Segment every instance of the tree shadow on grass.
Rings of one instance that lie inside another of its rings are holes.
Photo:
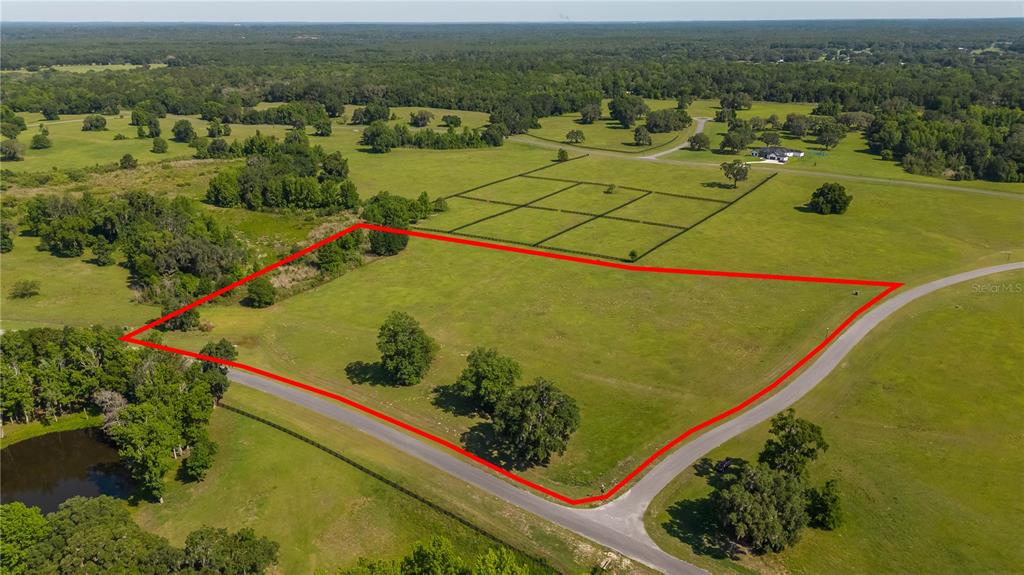
[[[479,409],[471,400],[457,393],[454,383],[449,385],[439,386],[433,390],[433,395],[432,404],[446,412],[458,416],[470,416],[479,414]]]
[[[810,208],[808,204],[803,204],[805,205],[794,206],[793,210],[803,213],[819,213],[814,210]]]
[[[705,182],[701,184],[703,188],[726,189],[734,189],[732,185],[728,183],[716,182]]]
[[[668,534],[689,546],[695,554],[711,557],[717,559],[736,559],[738,550],[736,546],[719,535],[714,528],[715,521],[713,504],[708,496],[704,498],[678,501],[666,510],[670,519],[661,525]]]
[[[502,440],[497,434],[491,422],[480,422],[461,435],[462,444],[466,450],[506,470],[523,471],[533,466],[529,463],[511,455]]]
[[[351,382],[356,384],[360,384],[392,386],[396,385],[387,375],[380,362],[375,362],[371,363],[362,361],[353,361],[346,366],[345,371],[346,375]]]

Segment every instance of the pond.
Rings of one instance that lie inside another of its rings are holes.
[[[44,513],[55,511],[62,502],[74,496],[89,496],[108,495],[121,498],[127,498],[134,489],[126,470],[120,463],[116,449],[103,441],[101,431],[97,429],[81,429],[47,434],[17,443],[0,451],[0,499],[4,503],[19,501],[27,505],[40,507]]]

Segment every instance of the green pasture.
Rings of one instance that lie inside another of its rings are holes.
[[[871,290],[854,291],[845,286],[635,273],[415,238],[401,255],[376,261],[331,282],[259,311],[223,303],[203,308],[200,314],[215,327],[210,333],[166,334],[166,342],[195,349],[210,338],[226,337],[239,345],[242,361],[340,392],[454,441],[471,428],[486,434],[486,424],[477,418],[448,412],[435,404],[437,388],[453,382],[474,346],[494,346],[523,363],[525,383],[540,375],[555,381],[580,402],[583,423],[564,456],[555,458],[549,466],[529,470],[526,476],[575,496],[600,493],[665,441],[765,386],[870,295]],[[375,332],[386,314],[395,309],[410,312],[440,344],[439,358],[424,383],[403,389],[384,384],[349,382],[345,368],[352,362],[375,362]]]
[[[632,252],[641,255],[661,242],[680,232],[682,230],[658,226],[653,226],[603,218],[597,218],[543,243],[541,247],[552,247],[584,252],[588,252],[621,259],[630,259]]]
[[[775,273],[905,281],[928,278],[990,262],[999,263],[1024,257],[1024,243],[1020,241],[1019,227],[1024,218],[1024,201],[966,192],[848,181],[842,182],[854,199],[845,215],[822,216],[803,209],[814,190],[829,178],[816,179],[782,172],[771,181],[712,218],[644,259],[645,264]]]
[[[0,287],[2,287],[0,325],[5,330],[33,327],[87,326],[92,325],[137,326],[159,316],[159,307],[136,303],[137,293],[128,286],[128,271],[117,265],[102,267],[86,262],[92,256],[87,252],[84,258],[58,258],[47,252],[37,250],[38,238],[28,237],[14,237],[15,249],[0,256]],[[10,297],[10,290],[15,283],[22,280],[35,280],[40,282],[40,294],[33,297],[21,299]]]
[[[544,210],[519,209],[509,213],[474,224],[459,230],[460,233],[470,234],[529,244],[535,244],[565,229],[588,220],[590,216],[561,212],[556,212]]]
[[[798,415],[821,425],[830,448],[810,469],[815,484],[836,478],[842,493],[845,524],[833,532],[809,530],[795,546],[778,555],[746,556],[735,562],[699,552],[693,543],[704,531],[702,519],[708,512],[705,481],[686,472],[656,498],[646,515],[647,530],[663,549],[715,572],[812,573],[1010,573],[1024,563],[1024,551],[1019,542],[1024,533],[1024,507],[1020,495],[1020,479],[1024,474],[1024,451],[1015,448],[1022,433],[1024,342],[1018,336],[1024,323],[1024,308],[1021,304],[1022,272],[1012,272],[979,279],[949,288],[912,304],[877,328],[834,373],[795,406]],[[714,459],[730,456],[755,458],[768,433],[765,423],[710,453]]]
[[[134,516],[143,527],[182,545],[188,532],[207,525],[235,530],[248,527],[280,543],[279,573],[311,573],[320,567],[332,572],[339,567],[353,567],[358,558],[395,559],[408,553],[415,542],[443,533],[469,561],[498,543],[355,467],[264,423],[224,409],[216,409],[209,429],[220,450],[206,479],[199,483],[171,482],[163,504],[141,503]],[[472,489],[459,489],[459,498],[450,494],[450,481],[425,465],[336,422],[258,392],[235,386],[228,392],[225,402],[315,439],[375,472],[467,519],[518,548],[543,556],[552,564],[568,570],[580,569],[570,547],[571,537],[533,520],[529,528],[519,529],[515,525],[526,522],[526,514]],[[497,520],[507,515],[509,522]]]
[[[565,190],[553,196],[531,204],[535,206],[600,214],[624,204],[643,195],[643,193],[635,190],[619,189],[609,194],[609,186],[593,184],[580,184]],[[619,211],[615,211],[615,215],[619,215]]]
[[[679,132],[651,134],[652,145],[641,147],[635,145],[633,133],[635,128],[624,128],[616,121],[609,118],[608,104],[610,100],[602,101],[603,113],[602,119],[591,124],[580,123],[580,113],[571,113],[539,119],[541,126],[530,130],[529,134],[540,138],[557,142],[565,142],[566,134],[571,130],[581,130],[587,138],[578,147],[600,149],[631,153],[654,151],[671,143],[680,145],[693,131],[693,126]],[[659,100],[645,99],[650,110],[668,109],[675,108],[677,103],[673,100]],[[646,124],[641,118],[637,126]]]

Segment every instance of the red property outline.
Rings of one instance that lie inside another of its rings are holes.
[[[609,499],[655,461],[691,435],[739,412],[773,390],[813,358],[852,323],[859,316],[904,284],[903,283],[851,279],[653,267],[610,262],[410,230],[395,229],[360,222],[333,235],[122,336],[121,341],[229,366],[269,378],[337,401],[427,439],[476,462],[512,480],[570,505],[579,505]],[[688,429],[653,453],[613,487],[599,495],[575,499],[563,495],[520,476],[482,458],[451,442],[343,396],[254,367],[239,362],[226,360],[143,340],[135,337],[178,315],[218,297],[251,280],[303,256],[357,229],[374,230],[465,245],[637,272],[709,276],[882,287],[887,288],[856,310],[834,329],[816,346],[778,378],[737,405]]]

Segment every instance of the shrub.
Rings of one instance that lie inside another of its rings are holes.
[[[138,166],[138,161],[130,154],[126,154],[119,160],[118,164],[119,168],[124,169],[134,169]]]
[[[566,149],[559,149],[556,156],[556,161],[560,162],[564,162],[569,160],[569,155]]]
[[[276,290],[270,280],[265,276],[260,276],[246,283],[247,289],[247,296],[246,301],[247,305],[256,308],[263,308],[268,307],[274,304],[276,300]]]
[[[83,119],[82,131],[101,131],[106,130],[106,119],[101,115],[95,114],[87,116]]]
[[[157,153],[159,154],[166,153],[168,149],[168,145],[167,141],[162,138],[158,137],[153,139],[151,151],[153,153]]]
[[[9,293],[10,297],[17,299],[24,299],[33,297],[39,294],[41,285],[40,281],[36,280],[18,280],[13,285]]]
[[[41,134],[36,134],[32,137],[30,145],[30,149],[44,149],[52,147],[52,142],[49,137],[45,134],[39,133]]]
[[[702,132],[693,135],[688,139],[689,147],[690,149],[700,151],[706,150],[710,148],[710,139],[708,135]]]

